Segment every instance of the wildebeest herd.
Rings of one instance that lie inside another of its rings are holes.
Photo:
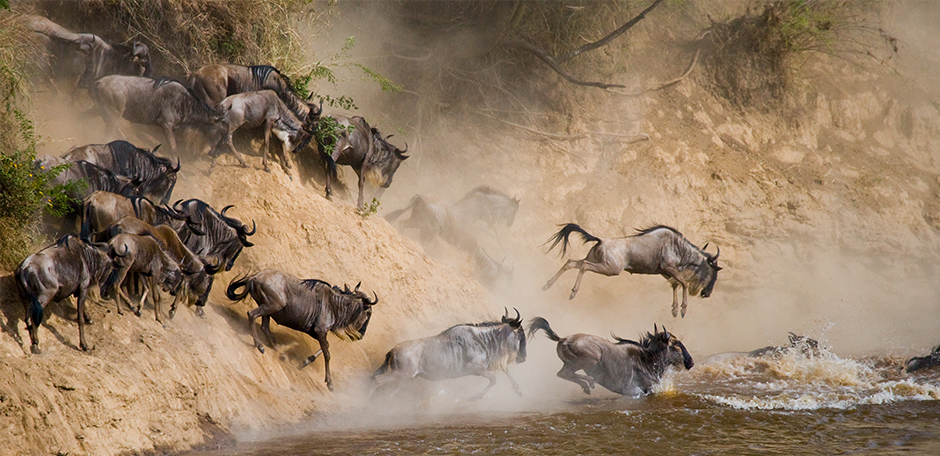
[[[233,205],[217,210],[200,199],[180,199],[170,205],[181,164],[122,140],[73,148],[59,157],[43,156],[35,162],[38,172],[66,164],[56,181],[82,180],[86,184],[73,197],[82,203],[73,210],[82,220],[77,235],[75,218],[63,221],[64,234],[53,244],[26,258],[15,270],[33,353],[40,353],[38,332],[46,305],[75,295],[81,350],[92,349],[85,336],[87,296],[97,288],[100,298],[114,300],[118,313],[127,307],[139,316],[149,297],[157,320],[163,324],[160,292],[174,296],[168,315],[172,319],[181,300],[202,316],[216,273],[229,270],[256,230],[228,214]],[[89,33],[73,33],[43,17],[29,16],[26,24],[45,40],[50,58],[43,65],[50,79],[64,80],[71,89],[86,88],[106,126],[105,136],[121,132],[120,120],[161,127],[171,153],[178,153],[177,130],[190,130],[202,139],[202,152],[213,155],[210,172],[219,154],[231,152],[242,166],[249,166],[232,143],[236,129],[263,127],[263,168],[269,171],[267,151],[272,133],[282,144],[279,162],[290,176],[290,153],[306,148],[325,119],[339,128],[336,136],[315,144],[326,173],[325,196],[330,198],[337,165],[353,166],[358,178],[357,208],[363,208],[366,181],[381,190],[389,186],[396,171],[408,156],[362,117],[323,113],[321,107],[297,96],[286,76],[272,66],[209,65],[181,80],[152,77],[149,50],[144,44],[119,45]],[[490,381],[474,398],[481,398],[497,381],[491,371],[503,371],[517,394],[523,394],[507,367],[526,360],[526,340],[541,329],[556,345],[563,366],[557,375],[579,385],[587,395],[598,384],[615,393],[634,396],[648,394],[668,368],[692,369],[694,362],[680,339],[659,326],[636,341],[614,337],[614,341],[582,333],[560,338],[544,318],[534,317],[526,329],[517,309],[513,318],[507,309],[499,321],[455,325],[435,336],[402,342],[390,350],[372,377],[376,391],[393,392],[402,381],[416,377],[434,381],[476,374]],[[364,336],[380,294],[330,284],[318,279],[301,279],[277,270],[267,270],[233,279],[224,295],[236,302],[250,295],[258,306],[247,314],[253,345],[265,353],[254,323],[257,318],[269,345],[275,346],[269,320],[309,335],[318,342],[321,350],[305,359],[302,368],[323,354],[326,386],[333,391],[328,333],[355,341]],[[548,240],[566,254],[572,232],[594,245],[583,260],[568,260],[543,288],[547,289],[568,269],[579,270],[570,298],[574,299],[585,271],[611,276],[624,272],[663,275],[673,287],[672,316],[679,316],[678,288],[682,288],[681,317],[686,315],[688,294],[709,298],[717,281],[719,250],[713,255],[694,245],[675,229],[661,224],[622,238],[603,239],[570,222]],[[486,284],[511,279],[512,267],[493,259],[467,227],[482,222],[495,234],[497,225],[511,226],[519,208],[519,199],[482,185],[448,207],[426,195],[416,195],[408,205],[385,216],[391,223],[410,210],[400,228],[417,230],[424,245],[438,238],[471,257],[478,278]],[[907,371],[940,364],[936,349],[929,357],[911,359]]]

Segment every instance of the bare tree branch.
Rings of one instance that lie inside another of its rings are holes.
[[[585,81],[577,79],[562,69],[560,64],[582,53],[604,46],[640,21],[659,4],[665,0],[656,0],[638,15],[613,32],[598,41],[581,46],[561,56],[557,57],[551,55],[545,51],[527,42],[517,39],[511,39],[503,43],[506,46],[525,50],[535,55],[546,63],[550,68],[570,82],[578,85],[596,87],[604,89],[617,88],[625,88],[625,85]]]
[[[601,47],[607,44],[643,19],[651,11],[660,3],[665,0],[655,0],[653,3],[638,15],[613,32],[596,42],[587,44],[572,50],[554,59],[557,63],[562,63],[585,52]]]
[[[613,88],[625,88],[625,85],[615,84],[610,84],[599,82],[590,82],[577,79],[572,76],[560,67],[553,57],[543,50],[527,42],[516,39],[509,39],[504,45],[525,50],[535,55],[546,63],[552,69],[570,82],[579,85],[597,87],[606,89]]]

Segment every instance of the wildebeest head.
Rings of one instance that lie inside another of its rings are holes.
[[[153,71],[148,47],[145,44],[135,41],[132,46],[132,61],[137,67],[137,72],[139,72],[139,76],[148,77],[152,77]]]
[[[367,170],[369,179],[373,184],[382,188],[388,188],[391,184],[395,173],[403,161],[410,157],[404,154],[409,150],[406,142],[404,150],[400,149],[388,142],[392,135],[383,138],[377,129],[371,128],[375,150],[375,154]]]
[[[501,323],[508,324],[512,331],[511,347],[516,348],[516,362],[521,363],[525,362],[527,356],[526,349],[526,337],[522,323],[522,319],[519,312],[515,307],[514,310],[517,315],[515,318],[509,318],[508,309],[504,308],[504,315],[501,319]]]
[[[349,324],[344,328],[345,336],[354,341],[362,338],[365,334],[372,315],[372,308],[379,300],[376,293],[373,290],[374,299],[370,300],[368,294],[364,291],[360,290],[361,283],[360,281],[352,291],[347,284],[344,290],[339,290],[338,287],[333,287],[334,291],[349,299],[347,303],[347,311],[353,313],[353,317]]]
[[[906,364],[905,373],[911,373],[920,370],[940,365],[940,346],[936,346],[929,356],[911,358]]]
[[[670,333],[663,327],[661,332],[654,323],[654,333],[648,333],[638,342],[621,338],[611,334],[612,337],[616,340],[618,345],[627,344],[635,345],[645,349],[649,356],[650,361],[653,363],[655,368],[661,372],[668,366],[684,367],[686,369],[691,369],[694,365],[693,359],[680,340]]]
[[[717,251],[715,255],[711,255],[704,252],[704,250],[709,245],[706,243],[702,250],[706,258],[706,264],[708,268],[705,272],[707,277],[706,285],[702,288],[701,295],[702,298],[708,298],[710,295],[717,280],[718,271],[722,270],[722,267],[718,266],[717,261],[720,254],[720,248],[717,248]]]

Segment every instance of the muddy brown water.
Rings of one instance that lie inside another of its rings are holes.
[[[652,395],[641,398],[623,398],[600,391],[588,396],[551,395],[527,399],[513,411],[514,396],[487,398],[477,404],[439,398],[454,393],[437,390],[418,407],[404,408],[375,404],[347,412],[321,417],[275,437],[242,434],[238,446],[194,455],[271,455],[504,454],[561,455],[584,454],[723,454],[940,454],[940,369],[908,375],[898,371],[903,359],[875,358],[851,359],[827,353],[812,357],[793,354],[761,359],[738,357],[697,364],[691,371],[669,374]]]

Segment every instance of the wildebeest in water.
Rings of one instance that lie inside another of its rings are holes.
[[[377,293],[372,301],[365,292],[359,290],[361,283],[352,290],[347,286],[343,289],[315,279],[303,280],[286,273],[275,270],[266,270],[256,274],[237,278],[231,282],[226,291],[226,296],[233,301],[240,301],[250,294],[259,307],[248,312],[249,325],[255,347],[264,354],[264,348],[258,337],[254,322],[257,317],[262,317],[261,327],[273,348],[275,341],[269,327],[271,319],[283,326],[306,333],[318,341],[321,350],[305,360],[301,368],[311,364],[322,351],[325,365],[325,381],[329,390],[334,391],[329,364],[331,358],[327,336],[331,332],[342,339],[360,340],[364,335],[372,315],[372,308],[378,301]]]
[[[716,282],[718,273],[722,268],[716,263],[721,249],[714,255],[707,254],[704,249],[700,249],[684,238],[676,229],[661,225],[645,229],[627,237],[606,239],[593,236],[574,223],[570,223],[563,226],[549,241],[553,242],[549,251],[562,242],[562,256],[566,253],[570,234],[577,231],[585,242],[596,242],[583,260],[568,260],[554,276],[544,285],[543,290],[550,288],[567,269],[578,269],[579,273],[569,299],[575,298],[585,270],[608,276],[615,276],[625,271],[635,274],[661,274],[672,284],[673,292],[672,315],[678,317],[677,288],[682,286],[682,318],[686,312],[688,294],[700,294],[704,298],[709,297]]]
[[[940,346],[936,346],[929,355],[922,357],[915,357],[910,359],[906,364],[905,370],[908,374],[919,370],[931,368],[936,366],[940,366]]]
[[[660,332],[655,325],[653,334],[648,333],[638,342],[613,336],[617,342],[613,343],[596,336],[580,333],[565,337],[558,336],[543,317],[535,317],[529,327],[531,338],[537,330],[543,330],[550,340],[557,342],[556,352],[564,364],[556,376],[580,385],[586,394],[590,394],[596,383],[613,392],[634,397],[649,394],[653,385],[659,382],[667,367],[672,366],[679,368],[691,369],[695,363],[682,343],[664,328]],[[578,370],[583,371],[586,375],[577,374]]]
[[[489,382],[485,388],[472,398],[476,400],[481,399],[497,382],[491,371],[498,370],[504,372],[518,395],[522,395],[521,389],[507,369],[511,362],[522,363],[526,358],[526,339],[521,317],[516,309],[517,318],[510,318],[507,311],[500,321],[456,325],[435,336],[400,343],[387,353],[384,362],[373,375],[377,391],[385,385],[392,384],[417,377],[433,381],[476,375],[486,378]]]

